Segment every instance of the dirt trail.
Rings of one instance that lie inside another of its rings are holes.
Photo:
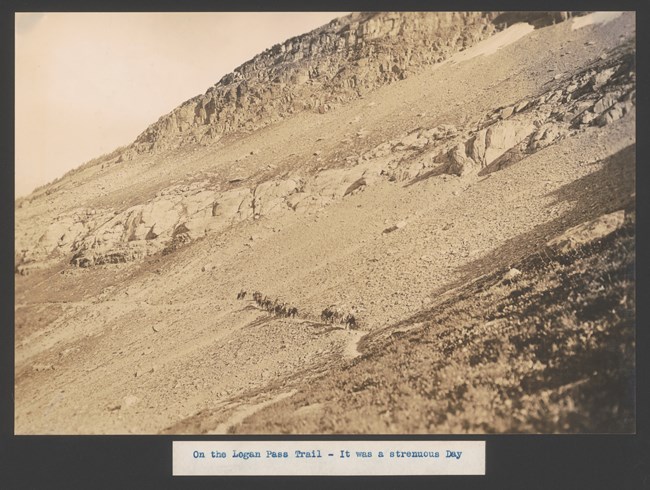
[[[376,341],[418,333],[412,318],[516,262],[565,229],[622,204],[632,191],[619,182],[634,179],[633,166],[611,164],[612,154],[632,159],[636,115],[632,112],[606,126],[583,128],[484,178],[431,173],[417,179],[393,180],[377,174],[377,181],[343,197],[300,211],[300,207],[243,221],[231,227],[137,264],[111,264],[85,270],[71,268],[46,280],[17,276],[16,316],[22,325],[16,346],[16,434],[41,433],[158,433],[169,429],[184,432],[211,430],[222,432],[294,398],[293,389],[356,358]],[[129,187],[109,196],[121,209],[172,184],[229,172],[279,180],[332,170],[341,171],[358,166],[364,152],[414,129],[453,124],[467,140],[486,116],[531,99],[578,68],[601,59],[601,53],[622,43],[635,22],[631,13],[607,22],[572,31],[568,23],[535,30],[490,54],[433,67],[323,114],[301,113],[217,148],[200,146],[153,161],[144,157],[107,172],[107,179],[129,180]],[[243,288],[298,307],[297,319],[271,316],[235,296]],[[355,313],[360,330],[352,331],[319,322],[321,311],[330,304]],[[54,193],[52,207],[26,208],[26,213],[77,206],[80,197]],[[399,168],[433,162],[433,152],[404,159]],[[355,395],[372,376],[364,374],[343,387]],[[343,419],[328,419],[323,426],[309,426],[309,430],[335,431]],[[219,419],[232,404],[241,404],[226,422]],[[302,393],[304,407],[319,393]],[[282,399],[268,399],[263,395],[278,394]],[[326,382],[323,389],[339,390]],[[64,304],[69,297],[83,300]]]
[[[343,352],[343,356],[350,359],[355,358],[361,355],[363,353],[359,350],[359,346],[361,339],[369,332],[357,330],[349,332],[350,337],[348,342],[345,347]]]
[[[228,434],[230,429],[234,426],[242,422],[243,420],[259,411],[265,407],[289,397],[295,394],[297,390],[291,390],[291,391],[279,394],[265,401],[252,405],[251,404],[239,406],[227,420],[220,424],[212,430],[211,430],[206,433],[210,435],[223,434]]]

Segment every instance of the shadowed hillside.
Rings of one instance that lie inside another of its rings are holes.
[[[634,13],[537,12],[447,13],[355,13],[266,50],[148,127],[132,144],[93,160],[15,203],[16,428],[18,434],[159,433],[297,433],[634,432],[635,222],[636,39]]]

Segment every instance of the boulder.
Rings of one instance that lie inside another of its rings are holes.
[[[370,152],[368,156],[371,158],[378,158],[386,156],[390,154],[392,147],[391,142],[386,142],[379,145]]]
[[[465,144],[461,143],[453,147],[447,154],[449,164],[447,172],[455,175],[462,176],[474,171],[477,170],[477,166],[474,160],[468,157],[465,151]]]
[[[367,184],[365,177],[361,177],[361,178],[352,183],[346,190],[343,195],[346,196],[361,188],[366,186]]]
[[[433,128],[425,130],[421,132],[421,137],[426,138],[431,141],[432,140],[439,140],[453,136],[457,133],[456,127],[450,124],[442,124]]]
[[[139,398],[133,395],[128,395],[122,399],[122,402],[120,406],[123,409],[130,408],[130,407],[135,405],[139,402]]]
[[[446,156],[449,166],[447,172],[453,174],[461,176],[487,166],[512,148],[520,143],[535,131],[535,125],[527,119],[511,119],[494,123],[488,127],[478,131],[464,143],[458,143],[447,152]]]
[[[613,106],[618,100],[618,96],[613,93],[607,93],[595,103],[592,109],[594,113],[599,114],[603,112]]]
[[[417,130],[410,133],[406,136],[399,140],[395,146],[395,150],[414,150],[424,148],[428,144],[428,140],[425,136],[421,135],[420,131]]]
[[[387,178],[391,182],[401,182],[411,180],[423,174],[429,170],[422,161],[415,161],[409,164],[401,164],[394,168],[381,169],[379,174]]]
[[[516,278],[522,274],[521,271],[515,268],[511,268],[503,277],[502,280],[505,282],[513,281]]]
[[[575,127],[583,125],[588,125],[598,117],[598,115],[589,110],[585,110],[585,111],[581,113],[573,119],[572,123],[572,127]]]
[[[536,151],[552,144],[566,134],[566,130],[553,123],[548,123],[543,125],[534,132],[528,145],[528,148],[532,151]]]
[[[276,214],[286,208],[286,198],[292,194],[298,191],[299,184],[296,180],[290,179],[285,180],[272,180],[261,184],[257,186],[254,192],[252,205],[254,210],[254,215],[258,217],[263,215]]]
[[[503,108],[500,113],[500,118],[502,119],[506,119],[511,116],[514,112],[515,108],[511,106],[509,107]]]
[[[394,225],[387,228],[383,230],[382,234],[387,234],[403,228],[406,226],[407,222],[405,220],[401,220],[403,221],[400,221]]]
[[[601,127],[611,123],[621,118],[626,114],[630,112],[634,106],[630,100],[622,102],[616,103],[605,112],[593,120],[593,124],[597,125]]]
[[[597,218],[570,228],[559,236],[549,241],[547,245],[562,252],[566,252],[579,246],[605,237],[618,229],[624,224],[625,218],[625,213],[623,209],[612,213],[603,215]]]
[[[591,80],[591,84],[594,89],[598,89],[607,84],[608,80],[609,81],[616,71],[614,67],[611,67],[598,72],[594,75]]]
[[[466,148],[467,153],[470,158],[480,166],[485,166],[486,143],[487,129],[482,129],[475,134],[467,143]]]
[[[499,157],[529,136],[536,128],[533,122],[509,120],[498,122],[488,128],[485,137],[485,151],[484,164],[488,165]]]
[[[530,101],[526,100],[524,100],[520,102],[515,106],[515,112],[520,112],[526,109],[530,105]]]

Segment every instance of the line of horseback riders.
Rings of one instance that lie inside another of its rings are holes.
[[[273,301],[266,296],[263,296],[261,292],[257,291],[253,293],[253,299],[257,305],[272,314],[278,316],[292,317],[295,318],[298,314],[298,310],[296,307],[292,306],[285,302],[282,302],[277,298]],[[247,292],[242,289],[237,296],[237,299],[245,299]]]
[[[273,301],[265,295],[256,290],[252,295],[253,299],[258,306],[273,315],[278,316],[292,317],[295,318],[298,314],[298,309],[285,302],[282,302],[277,298]],[[350,313],[346,314],[340,311],[334,306],[329,306],[322,311],[321,316],[321,321],[332,324],[336,323],[340,324],[344,324],[347,329],[355,329],[358,327],[357,320],[354,314]],[[237,295],[237,300],[244,300],[248,292],[242,289]]]
[[[321,314],[321,320],[332,324],[336,323],[340,323],[345,324],[346,328],[351,329],[357,329],[357,322],[355,316],[351,313],[346,314],[337,310],[333,305],[324,309]]]

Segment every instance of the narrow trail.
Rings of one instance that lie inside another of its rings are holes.
[[[369,332],[361,330],[349,331],[350,336],[344,348],[343,353],[344,358],[351,359],[358,357],[363,353],[358,350],[361,339]]]
[[[613,21],[574,31],[568,23],[535,30],[520,24],[457,56],[465,61],[444,63],[372,91],[329,112],[296,114],[268,128],[214,142],[216,146],[192,145],[154,157],[136,156],[101,171],[92,166],[76,177],[75,193],[57,192],[16,212],[18,251],[42,235],[39,222],[55,222],[61,210],[80,206],[119,212],[159,199],[154,215],[167,216],[166,206],[204,206],[199,194],[220,207],[197,217],[196,238],[167,254],[153,254],[144,261],[79,269],[69,266],[29,272],[31,277],[16,277],[14,394],[16,434],[78,433],[225,433],[242,428],[260,433],[279,427],[273,418],[282,419],[282,429],[313,433],[346,430],[375,433],[403,424],[409,430],[429,431],[426,421],[380,411],[399,396],[406,411],[432,414],[441,388],[420,374],[436,372],[455,400],[461,396],[451,388],[464,381],[456,368],[500,353],[500,325],[484,325],[473,298],[491,288],[506,295],[500,274],[568,227],[625,206],[634,184],[636,118],[633,110],[602,127],[585,120],[577,130],[568,127],[576,117],[625,91],[632,99],[618,102],[620,111],[633,109],[635,79],[626,75],[635,29],[634,13],[626,13]],[[461,334],[475,322],[486,341],[447,357],[435,342],[455,348],[466,340]],[[454,148],[476,156],[478,166],[463,176],[445,173],[450,160],[462,163]],[[354,316],[363,330],[345,329],[345,322],[327,322],[321,317],[327,305]],[[273,313],[250,298],[255,290],[288,305]],[[413,363],[414,392],[401,394],[404,359]],[[490,127],[491,168],[477,171],[486,150],[478,150]],[[483,396],[476,386],[466,392],[468,420],[476,420],[473,402]],[[522,362],[517,375],[538,376],[540,367]],[[104,198],[90,188],[99,181],[108,189]],[[512,367],[492,360],[489,368],[508,370]],[[442,305],[455,314],[451,321],[438,311]],[[620,79],[611,74],[617,64],[626,69]],[[452,310],[455,303],[467,302],[467,312]],[[331,422],[323,419],[324,412],[339,414]],[[595,82],[609,77],[607,83],[592,91]],[[352,397],[341,385],[359,388]],[[145,239],[124,246],[153,245]],[[235,298],[241,289],[248,292],[243,301]],[[429,368],[439,361],[450,369]],[[488,297],[483,308],[497,308]],[[577,376],[557,381],[577,383]],[[299,309],[287,317],[288,306]],[[126,218],[115,230],[127,227]]]
[[[242,422],[246,418],[252,415],[266,407],[277,402],[294,395],[298,391],[294,389],[288,392],[282,393],[270,399],[260,403],[252,405],[247,405],[245,404],[236,409],[232,415],[225,421],[219,424],[212,430],[206,433],[210,435],[220,435],[227,434],[230,428]]]

